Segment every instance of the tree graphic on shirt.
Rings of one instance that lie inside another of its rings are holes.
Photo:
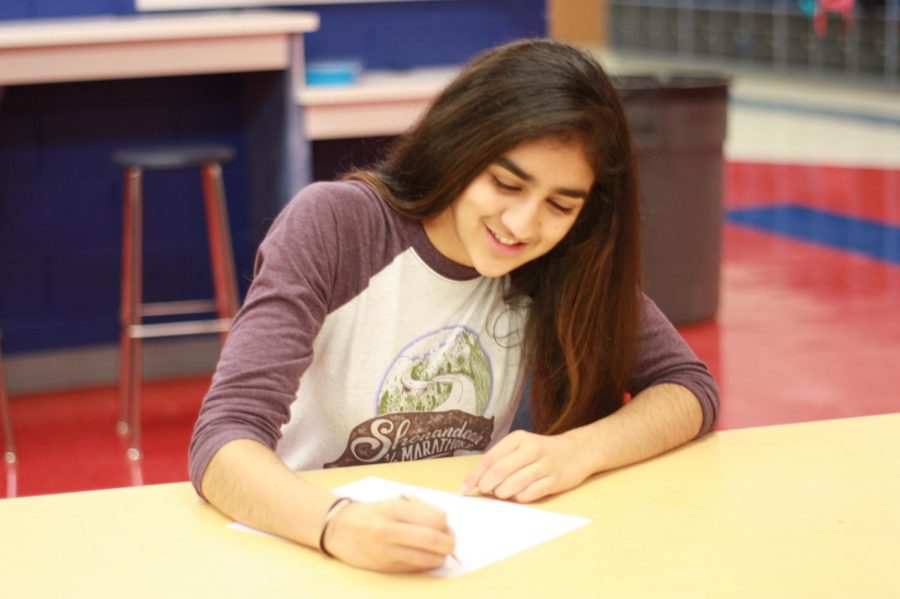
[[[406,347],[394,361],[384,382],[379,397],[377,411],[379,415],[400,412],[423,412],[458,409],[483,416],[489,402],[492,382],[489,358],[481,345],[477,334],[463,327],[443,328],[418,340]]]

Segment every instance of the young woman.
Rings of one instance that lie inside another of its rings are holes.
[[[473,60],[375,170],[354,173],[342,182],[314,184],[300,192],[273,225],[258,254],[253,285],[231,331],[197,423],[190,451],[190,476],[199,493],[231,518],[319,549],[354,566],[385,571],[410,571],[436,568],[453,550],[454,540],[443,513],[421,502],[349,503],[300,479],[296,470],[487,452],[462,483],[463,490],[528,502],[572,488],[592,474],[652,457],[705,433],[714,426],[718,404],[716,383],[658,310],[640,291],[639,210],[629,136],[617,94],[599,65],[585,52],[557,42],[530,39],[488,51]],[[509,430],[528,379],[535,433]]]

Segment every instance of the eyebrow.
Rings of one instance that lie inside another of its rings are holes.
[[[534,182],[534,177],[505,156],[501,156],[496,159],[496,163],[525,181]],[[564,196],[576,199],[586,199],[588,196],[588,191],[582,189],[562,188],[555,188],[554,192]]]

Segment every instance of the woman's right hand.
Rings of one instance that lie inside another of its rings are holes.
[[[455,548],[455,538],[447,523],[446,515],[442,510],[417,499],[405,497],[370,503],[353,502],[342,509],[330,523],[323,544],[334,556],[352,566],[384,572],[418,572],[440,567]]]

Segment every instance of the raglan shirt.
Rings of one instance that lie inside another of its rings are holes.
[[[235,439],[253,439],[273,449],[291,470],[299,470],[429,458],[484,451],[509,432],[518,405],[524,378],[520,340],[527,308],[512,308],[503,301],[504,277],[488,278],[441,255],[429,240],[421,223],[398,214],[369,186],[360,182],[316,183],[302,190],[278,216],[258,251],[253,282],[245,302],[234,321],[195,427],[189,455],[191,480],[198,492],[208,463],[221,446]],[[644,298],[638,361],[629,391],[634,395],[654,384],[669,382],[686,386],[699,399],[704,415],[701,436],[714,426],[718,409],[718,391],[712,376],[650,300]]]

